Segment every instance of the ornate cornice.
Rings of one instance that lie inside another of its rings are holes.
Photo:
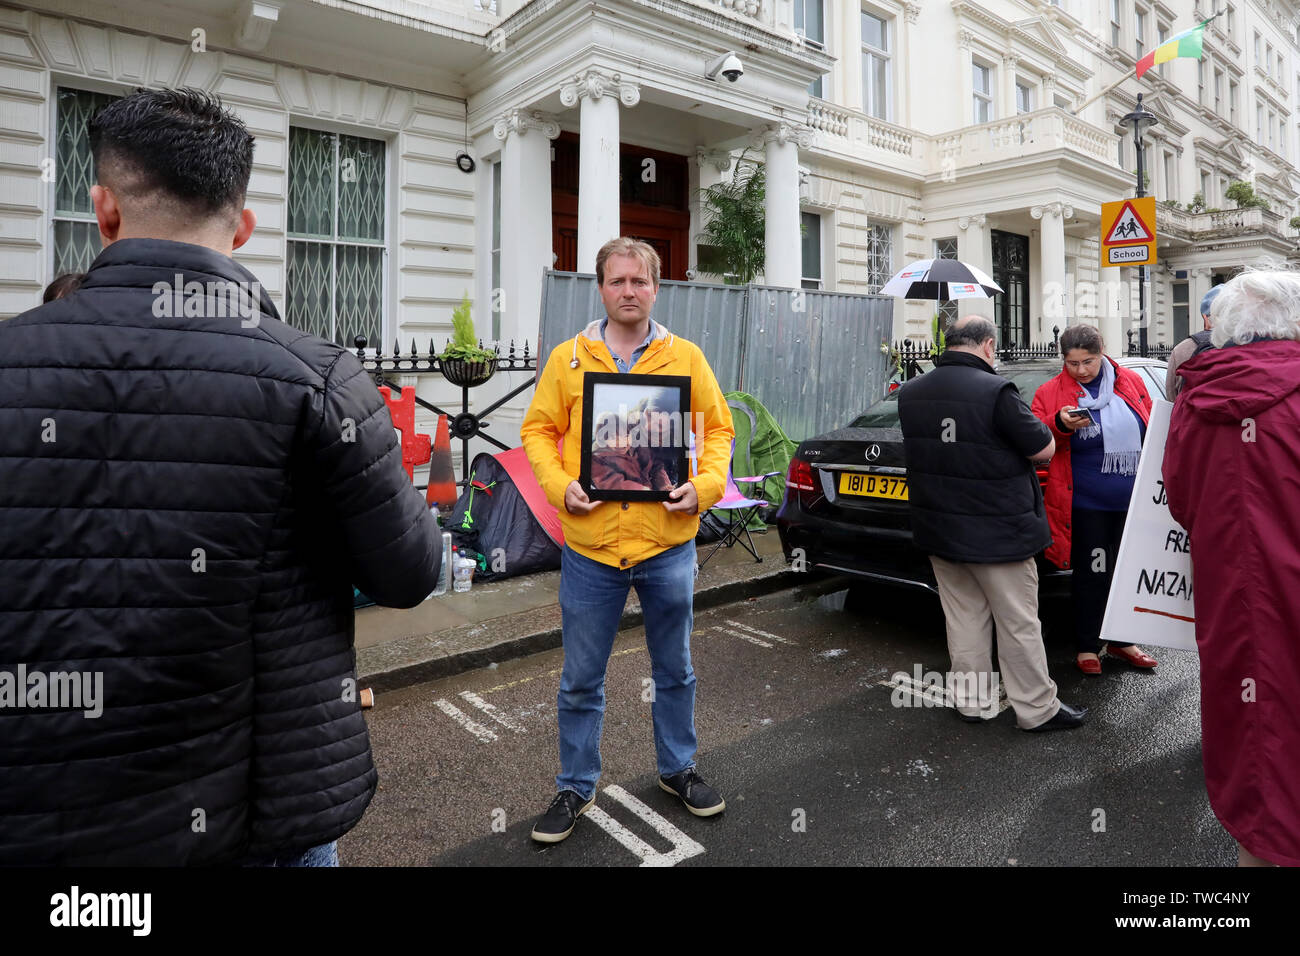
[[[776,142],[783,145],[793,142],[801,148],[808,149],[813,145],[813,130],[806,125],[783,122],[769,125],[759,132],[755,140],[755,147],[772,142]]]
[[[615,96],[625,107],[633,107],[640,101],[640,89],[636,84],[623,80],[622,75],[618,73],[610,74],[594,69],[589,69],[581,73],[575,75],[574,79],[562,85],[560,89],[560,98],[563,105],[570,108],[576,105],[583,97],[598,100],[605,95]]]
[[[493,125],[493,134],[499,140],[504,140],[512,133],[525,136],[530,129],[540,130],[547,139],[554,139],[558,137],[560,130],[559,124],[555,117],[535,110],[513,109],[501,115]]]
[[[720,173],[724,173],[730,169],[732,164],[732,157],[730,151],[720,150],[709,150],[701,148],[696,151],[697,164],[702,167],[706,164],[710,164]]]
[[[1074,211],[1071,205],[1057,201],[1050,203],[1032,206],[1029,213],[1033,219],[1038,220],[1048,216],[1057,216],[1066,219],[1073,217]]]

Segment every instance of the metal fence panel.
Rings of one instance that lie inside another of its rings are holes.
[[[749,294],[742,385],[771,411],[788,435],[796,442],[845,425],[883,395],[889,367],[888,347],[892,328],[893,299],[886,297],[753,286]]]
[[[798,441],[844,425],[884,393],[888,364],[887,344],[891,337],[893,300],[885,297],[736,285],[662,281],[653,314],[655,319],[701,348],[723,391],[742,390],[751,393],[769,409],[790,437]],[[581,331],[591,321],[604,315],[594,275],[548,271],[545,276],[538,356],[542,365],[552,348]]]

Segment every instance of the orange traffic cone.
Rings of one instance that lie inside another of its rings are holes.
[[[449,511],[454,505],[458,497],[453,465],[447,415],[439,415],[429,469],[429,481],[426,494],[426,501],[430,504],[436,503],[441,511]]]

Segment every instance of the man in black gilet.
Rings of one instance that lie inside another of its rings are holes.
[[[1181,342],[1172,350],[1168,360],[1166,384],[1166,397],[1170,402],[1174,401],[1182,386],[1182,379],[1177,374],[1177,368],[1193,355],[1214,347],[1211,341],[1212,323],[1210,313],[1212,304],[1223,286],[1219,284],[1207,292],[1201,301],[1200,310],[1204,329],[1189,336]]]
[[[1056,444],[1048,428],[1035,417],[1012,382],[994,372],[995,326],[986,318],[971,316],[961,319],[947,331],[946,348],[931,371],[902,386],[898,402],[907,468],[913,539],[918,550],[930,555],[945,615],[952,670],[949,681],[958,715],[973,723],[997,715],[998,693],[991,679],[991,650],[996,622],[999,670],[1020,728],[1031,731],[1069,729],[1082,725],[1088,710],[1061,703],[1049,674],[1038,615],[1038,573],[1034,557],[1052,541],[1034,464],[1050,461]]]

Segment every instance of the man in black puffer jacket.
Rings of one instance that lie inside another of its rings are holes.
[[[188,864],[334,858],[333,843],[359,821],[378,781],[355,685],[353,583],[382,605],[410,608],[436,586],[440,552],[437,526],[403,471],[391,418],[354,354],[283,324],[254,276],[229,256],[251,236],[256,219],[244,206],[254,138],[213,96],[191,90],[138,91],[106,107],[90,122],[97,181],[92,196],[104,246],[77,292],[0,324],[0,864]]]

